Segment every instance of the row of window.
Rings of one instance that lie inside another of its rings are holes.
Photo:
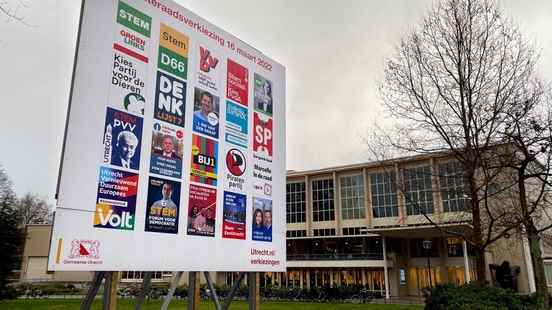
[[[293,238],[306,237],[307,235],[307,231],[305,230],[287,230],[286,233],[286,237],[289,238]]]
[[[342,234],[345,235],[360,235],[367,234],[361,230],[367,228],[365,227],[344,227],[346,228],[342,228]]]
[[[402,169],[405,203],[407,215],[434,214],[434,208],[432,178],[432,173],[430,165]],[[398,216],[397,179],[394,171],[373,173],[369,174],[373,216],[377,218]],[[442,195],[444,212],[464,211],[466,202],[465,183],[461,166],[458,162],[447,162],[439,165],[439,182]],[[340,176],[340,195],[342,219],[362,219],[366,217],[364,182],[364,175]],[[334,184],[333,179],[319,179],[311,181],[312,191],[312,218],[314,222],[335,220],[334,191]],[[306,186],[304,182],[287,183],[286,188],[287,192],[286,197],[287,214],[286,218],[288,223],[301,223],[306,222]]]
[[[313,232],[314,237],[325,236],[334,236],[336,235],[336,231],[335,228],[328,228],[326,229],[314,229]]]

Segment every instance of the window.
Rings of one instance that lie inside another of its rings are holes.
[[[312,180],[313,214],[313,221],[317,222],[320,221],[331,221],[335,220],[334,203],[334,185],[332,179],[325,179],[321,180]]]
[[[324,236],[335,236],[336,234],[336,230],[333,228],[329,229],[315,229],[313,230],[313,234],[315,237]]]
[[[305,188],[306,186],[304,182],[299,182],[297,183],[290,183],[286,184],[286,219],[287,223],[302,223],[306,221],[306,192]]]
[[[466,185],[465,179],[463,173],[462,165],[456,161],[450,161],[439,165],[440,185],[442,199],[444,212],[456,212],[465,210],[467,201],[465,193]]]
[[[364,191],[364,181],[362,175],[356,175],[354,176],[348,176],[340,178],[340,187],[342,215],[342,219],[360,219],[365,218]]]
[[[431,176],[432,178],[430,166],[420,166],[422,167],[406,168],[403,170],[405,190],[405,202],[407,213],[408,215],[429,214],[434,213],[433,196]]]
[[[461,239],[457,238],[448,238],[447,241],[448,257],[462,257],[463,255],[463,243]]]
[[[374,173],[370,175],[372,204],[373,214],[374,218],[383,217],[394,217],[398,216],[398,208],[395,184],[395,174],[388,172],[382,172],[380,173]]]
[[[366,227],[344,227],[346,228],[342,228],[343,235],[363,235],[367,233],[363,231],[361,231],[366,229]]]
[[[143,279],[144,275],[145,272],[141,271],[123,271],[122,274],[122,279],[125,280],[130,280],[134,279],[138,280]],[[172,272],[168,272],[154,271],[156,272],[152,272],[151,280],[158,280],[163,278],[163,276],[171,276]]]
[[[546,279],[548,286],[552,286],[552,262],[544,262],[545,271]]]
[[[306,237],[306,230],[287,230],[286,233],[286,237],[289,238],[293,238]]]

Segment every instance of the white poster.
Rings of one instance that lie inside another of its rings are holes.
[[[125,270],[202,271],[284,271],[286,263],[285,182],[285,68],[247,44],[171,1],[145,0],[97,0],[84,2],[69,112],[49,261],[49,270],[121,271]]]

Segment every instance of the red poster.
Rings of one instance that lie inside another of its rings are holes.
[[[254,133],[253,146],[254,152],[258,153],[267,159],[271,159],[272,155],[273,125],[272,118],[254,112]]]
[[[246,106],[248,105],[248,69],[235,62],[228,58],[227,67],[227,98],[243,105]]]
[[[188,224],[187,231],[188,235],[208,236],[213,237],[215,232],[216,206],[216,189],[192,184],[190,184],[188,214]]]

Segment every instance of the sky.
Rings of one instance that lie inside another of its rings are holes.
[[[383,120],[385,114],[376,90],[382,75],[384,61],[405,34],[420,22],[433,0],[348,0],[340,1],[318,0],[253,0],[228,1],[204,0],[177,0],[181,5],[253,46],[286,67],[286,108],[287,144],[286,169],[302,170],[362,162],[368,160],[363,139],[374,122]],[[28,25],[0,16],[0,137],[2,144],[0,163],[12,180],[18,196],[28,192],[36,193],[53,203],[63,136],[80,7],[80,0],[5,0],[6,5],[25,4],[18,11]],[[500,0],[499,4],[505,14],[513,19],[528,39],[535,41],[541,54],[540,70],[542,76],[552,81],[552,0]]]

